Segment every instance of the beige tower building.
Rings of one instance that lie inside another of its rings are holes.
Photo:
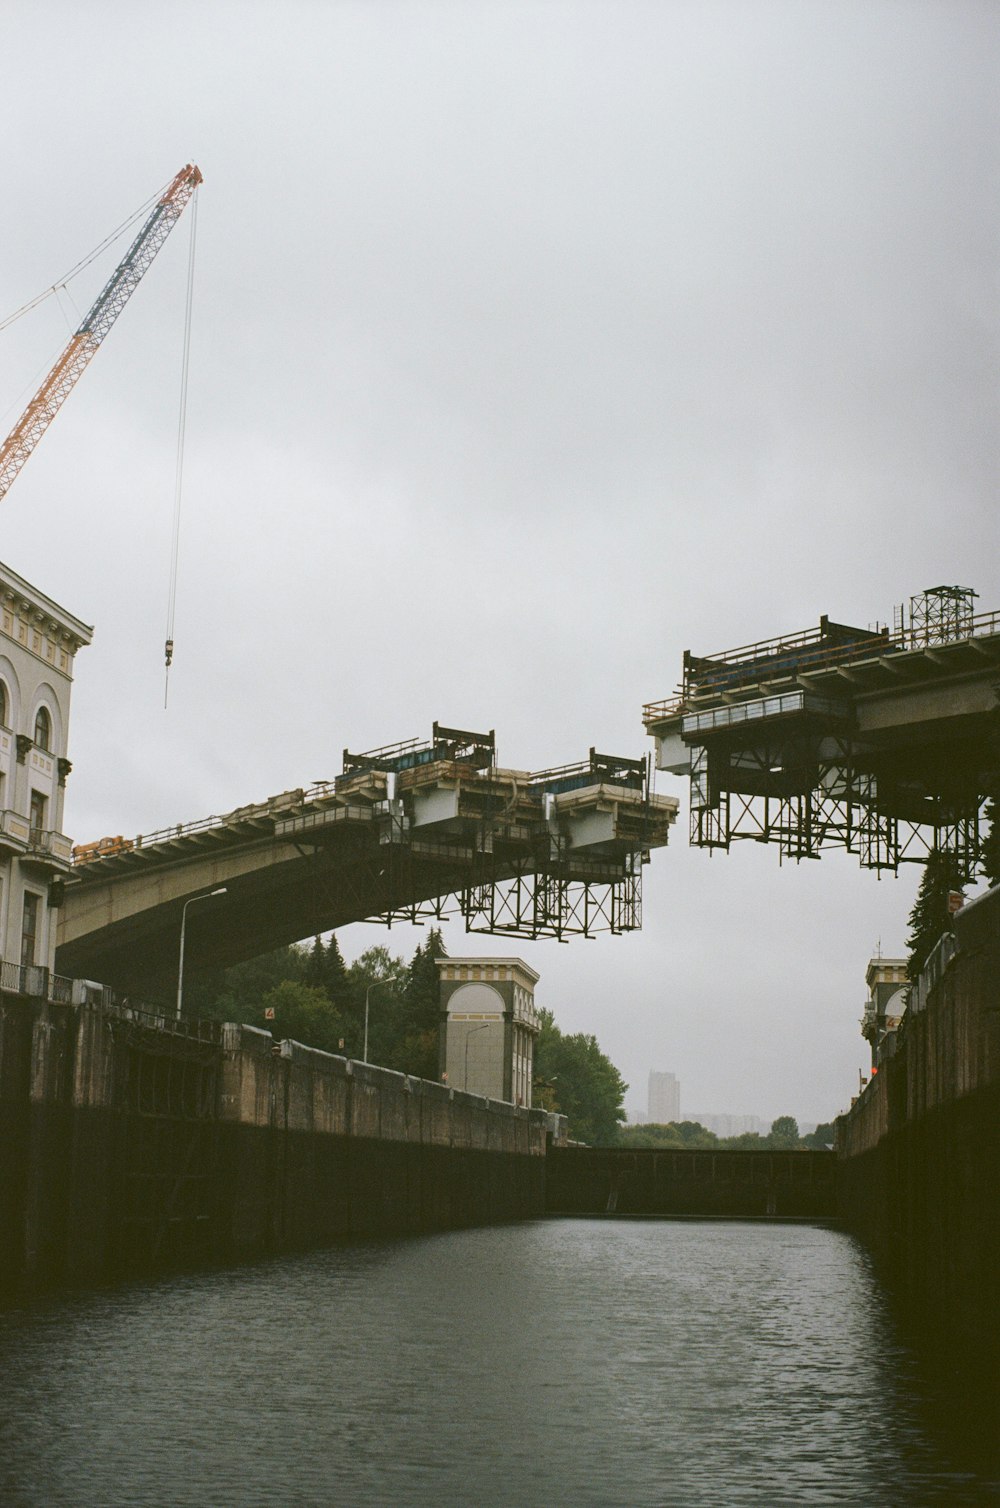
[[[440,1070],[451,1087],[518,1105],[531,1107],[534,1039],[540,1031],[533,990],[540,976],[519,958],[442,958],[438,960],[441,1005]]]
[[[4,989],[35,994],[47,993],[47,974],[53,965],[56,941],[56,913],[61,879],[71,866],[72,844],[62,831],[66,781],[71,767],[67,756],[70,696],[75,652],[91,642],[92,630],[0,562],[0,928]]]

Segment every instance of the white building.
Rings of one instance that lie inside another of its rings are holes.
[[[901,958],[883,958],[879,956],[869,960],[866,977],[869,993],[862,1020],[862,1034],[871,1044],[873,1070],[878,1070],[889,1037],[898,1030],[908,1005],[910,989],[908,974],[908,960]]]
[[[533,991],[539,977],[522,959],[510,957],[443,957],[438,960],[441,1008],[440,1061],[442,1076],[453,1088],[531,1108],[534,1040],[540,1029]]]
[[[35,971],[53,968],[56,939],[55,909],[59,900],[59,880],[70,870],[72,843],[63,833],[63,811],[66,781],[72,766],[67,756],[70,697],[75,652],[91,642],[92,630],[0,562],[0,926],[4,989],[42,993],[44,976]]]

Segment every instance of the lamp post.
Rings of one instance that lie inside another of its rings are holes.
[[[363,1062],[368,1063],[369,1017],[369,999],[371,991],[385,984],[395,983],[390,979],[378,979],[369,984],[366,988],[365,999]]]
[[[479,1031],[488,1029],[492,1023],[486,1022],[477,1026],[467,1029],[465,1037],[464,1052],[464,1066],[463,1089],[466,1092],[468,1088],[468,1059],[469,1041],[472,1035]]]
[[[182,908],[182,919],[180,933],[177,996],[176,1011],[176,1020],[180,1022],[182,1007],[183,977],[185,942],[186,913],[189,906],[195,902],[209,899],[227,893],[227,886],[222,886],[212,891],[192,897],[185,901]]]

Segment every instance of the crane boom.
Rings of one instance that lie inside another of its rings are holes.
[[[2,500],[143,277],[202,180],[198,167],[187,163],[160,197],[126,254],[0,448],[0,496]]]

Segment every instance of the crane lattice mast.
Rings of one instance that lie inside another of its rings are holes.
[[[136,238],[0,449],[0,496],[2,500],[143,277],[202,180],[198,167],[188,163],[176,176],[156,204]]]

